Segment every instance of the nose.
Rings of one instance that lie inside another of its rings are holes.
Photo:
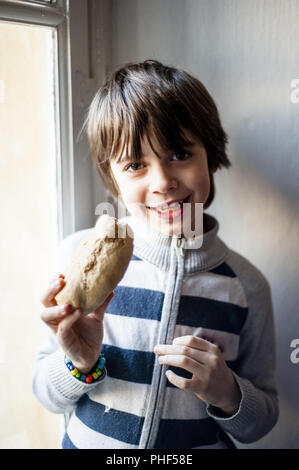
[[[162,161],[158,161],[155,166],[152,170],[150,176],[150,191],[153,193],[168,193],[169,191],[178,187],[178,182],[172,172]]]

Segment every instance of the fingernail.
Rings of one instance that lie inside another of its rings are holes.
[[[65,315],[68,311],[68,305],[62,305],[60,308],[60,314],[61,316]]]

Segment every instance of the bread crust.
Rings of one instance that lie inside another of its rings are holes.
[[[131,229],[127,224],[120,222],[115,218],[105,214],[100,217],[97,222],[92,235],[91,235],[80,242],[75,252],[71,263],[66,270],[64,274],[65,278],[65,286],[55,297],[57,304],[69,304],[76,309],[80,308],[85,316],[90,313],[100,306],[115,288],[124,275],[133,254],[133,233]]]

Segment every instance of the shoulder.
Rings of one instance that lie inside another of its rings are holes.
[[[90,229],[85,229],[77,231],[65,237],[59,245],[56,250],[55,261],[55,272],[63,273],[66,268],[70,263],[77,247],[82,240],[92,234],[93,228],[88,228]]]
[[[261,270],[245,257],[230,249],[228,253],[226,262],[237,277],[238,281],[242,288],[245,295],[247,306],[247,318],[242,330],[243,342],[245,337],[245,343],[249,348],[249,343],[255,338],[260,338],[261,334],[268,338],[269,345],[273,343],[274,332],[274,315],[271,288],[268,280]]]
[[[76,249],[82,240],[91,235],[95,227],[84,229],[74,232],[63,239],[56,249],[55,258],[55,272],[59,273],[63,273],[66,268],[71,262]],[[128,216],[120,219],[120,220],[129,224],[131,228],[133,227],[132,216]],[[135,223],[133,232],[137,230]]]
[[[270,289],[270,285],[266,277],[261,270],[250,261],[244,256],[238,253],[233,250],[229,249],[225,261],[238,278],[243,287],[247,294],[251,294],[259,292]]]
[[[247,324],[251,325],[251,321],[257,322],[261,325],[264,321],[273,317],[273,309],[272,296],[270,284],[263,272],[244,256],[230,249],[229,249],[226,260],[226,262],[237,278],[245,296],[248,310]]]

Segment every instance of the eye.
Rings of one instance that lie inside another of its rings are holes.
[[[172,156],[172,158],[175,158],[179,160],[179,161],[183,161],[186,160],[191,157],[191,154],[189,152],[185,151],[181,151],[174,153]]]
[[[140,163],[138,162],[134,162],[128,165],[124,168],[124,171],[135,172],[139,169],[140,169]]]

